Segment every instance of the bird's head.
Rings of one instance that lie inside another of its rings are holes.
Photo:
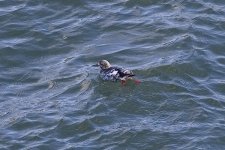
[[[98,67],[99,65],[101,69],[107,69],[111,67],[110,63],[106,60],[102,60],[98,62]]]

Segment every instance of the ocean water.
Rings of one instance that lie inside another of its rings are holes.
[[[225,149],[225,1],[219,0],[126,0],[59,0],[55,1],[39,0],[0,0],[0,150],[7,150],[46,150],[56,149],[63,150],[121,150],[175,150],[221,150]],[[91,66],[102,59],[107,59],[114,65],[121,66],[133,70],[137,79],[141,80],[141,84],[137,85],[131,82],[124,86],[119,83],[105,82],[99,78],[99,69]]]

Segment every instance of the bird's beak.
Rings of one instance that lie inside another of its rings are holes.
[[[91,65],[94,67],[99,67],[100,66],[98,62],[97,64]]]

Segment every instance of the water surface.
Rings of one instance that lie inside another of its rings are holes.
[[[160,149],[164,150],[171,149],[225,149],[225,119],[225,49],[225,2],[217,0],[178,1],[172,0],[110,0],[106,1],[100,0],[93,1],[83,0],[60,0],[56,1],[38,0],[34,1],[22,0],[0,0],[0,121],[0,149],[77,149],[81,150],[98,149],[116,150],[133,149]],[[107,59],[113,64],[133,70],[142,83],[138,86],[131,82],[122,87],[119,83],[103,82],[98,76],[99,70],[91,66],[101,59]]]

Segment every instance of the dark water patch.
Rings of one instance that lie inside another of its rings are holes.
[[[135,0],[129,0],[125,2],[126,6],[132,7],[137,6],[146,6],[144,7],[150,6],[154,4],[157,4],[157,2],[159,3],[159,1],[148,1],[142,0],[141,1]]]
[[[214,82],[210,84],[210,88],[211,87],[213,91],[217,91],[215,92],[221,95],[223,95],[225,89],[224,85],[224,81],[215,80]]]
[[[225,58],[223,57],[219,57],[218,59],[217,57],[217,62],[221,64],[223,67],[225,64]]]
[[[94,130],[94,128],[92,124],[89,119],[84,119],[86,120],[80,121],[77,123],[68,124],[63,121],[59,124],[55,130],[56,130],[57,137],[61,138],[65,138],[70,137],[75,134],[82,134],[84,132],[89,132]],[[79,137],[76,137],[77,140],[79,140]]]

